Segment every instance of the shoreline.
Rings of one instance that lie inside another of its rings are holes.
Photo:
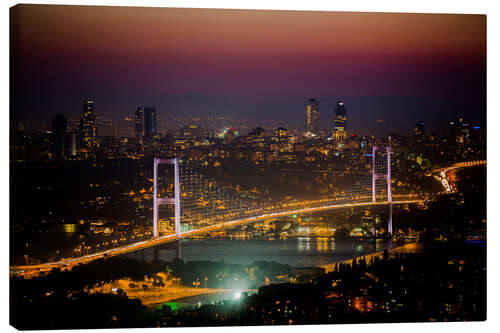
[[[162,304],[169,302],[174,302],[183,299],[205,295],[233,292],[236,290],[230,289],[194,288],[185,287],[180,288],[175,288],[176,290],[159,294],[159,295],[153,292],[140,292],[132,293],[127,295],[128,298],[138,299],[149,309],[153,309]],[[382,258],[384,250],[357,256],[352,258],[333,262],[329,264],[314,267],[324,268],[326,274],[334,270],[336,265],[341,264],[349,264],[364,257],[367,262],[376,257]],[[389,255],[393,256],[397,253],[402,253],[415,252],[423,249],[424,244],[416,242],[399,245],[388,250]]]
[[[324,268],[326,274],[334,270],[336,264],[351,264],[354,260],[358,260],[365,257],[365,260],[370,261],[372,257],[377,257],[381,258],[383,256],[384,250],[373,253],[363,254],[349,259],[338,261],[328,264],[314,267]],[[393,248],[388,250],[389,255],[392,256],[397,253],[415,252],[424,248],[424,244],[417,242],[407,243]],[[230,289],[201,289],[191,295],[185,295],[178,297],[171,295],[167,301],[173,301],[185,298],[207,294],[222,293],[234,291]],[[152,308],[165,302],[150,302],[145,306]],[[189,290],[191,288],[185,288]]]
[[[373,258],[377,257],[382,258],[384,251],[380,251],[378,252],[362,255],[357,256],[346,260],[338,261],[329,264],[318,266],[321,268],[325,269],[325,274],[329,273],[335,269],[335,265],[342,264],[352,264],[353,261],[363,258],[368,262]],[[409,243],[405,244],[389,249],[388,250],[389,256],[393,255],[397,253],[414,252],[423,249],[424,245],[418,242]]]

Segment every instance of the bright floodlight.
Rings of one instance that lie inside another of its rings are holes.
[[[241,298],[241,293],[242,292],[238,291],[236,293],[235,291],[234,298],[235,300],[236,298],[236,300]]]

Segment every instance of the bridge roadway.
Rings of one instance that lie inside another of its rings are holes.
[[[10,266],[10,273],[16,275],[23,275],[27,277],[59,267],[68,269],[79,264],[84,264],[100,258],[118,256],[177,240],[175,233],[151,239],[138,242],[75,258],[65,259],[58,261],[35,265]],[[193,235],[221,229],[232,227],[243,224],[254,222],[271,218],[282,217],[297,214],[309,213],[332,209],[370,206],[389,205],[389,201],[350,203],[329,205],[268,214],[220,223],[214,225],[188,231],[181,234],[181,238],[188,237]],[[417,204],[425,202],[421,199],[416,199],[412,200],[406,200],[392,201],[392,205],[411,204]]]

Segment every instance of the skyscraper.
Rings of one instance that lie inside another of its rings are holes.
[[[54,156],[59,158],[64,156],[64,139],[65,133],[67,129],[67,120],[62,114],[58,113],[52,120],[53,150]]]
[[[64,154],[66,158],[75,157],[77,154],[77,143],[78,131],[75,129],[67,131],[64,137]]]
[[[319,119],[319,102],[315,99],[309,99],[308,105],[307,103],[305,107],[306,127],[306,131],[308,135],[315,134],[313,135],[318,135],[319,129],[318,121]]]
[[[139,105],[135,113],[135,138],[140,142],[142,142],[142,140],[144,133],[144,112],[143,110]]]
[[[95,116],[93,109],[94,103],[92,100],[86,100],[84,103],[84,110],[81,116],[80,121],[79,127],[80,143],[80,152],[87,156],[91,156],[96,154],[98,147],[97,134],[97,130]]]
[[[339,98],[336,105],[334,113],[334,124],[333,139],[336,149],[342,149],[344,145],[347,134],[347,116],[346,109],[344,105],[344,101],[340,98]]]
[[[144,134],[146,138],[151,139],[154,134],[156,134],[156,108],[154,107],[146,107],[144,110]]]
[[[466,145],[470,143],[470,127],[468,123],[464,122],[464,120],[462,117],[458,117],[455,121],[450,123],[451,134],[451,138],[458,146],[462,146]]]
[[[251,146],[256,149],[261,149],[265,148],[266,144],[265,132],[263,127],[257,127],[251,131],[246,137],[246,142]]]

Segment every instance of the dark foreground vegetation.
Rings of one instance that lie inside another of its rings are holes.
[[[27,280],[11,279],[11,324],[20,329],[51,329],[133,327],[296,324],[357,323],[436,321],[474,321],[486,319],[486,279],[485,244],[460,244],[456,245],[434,246],[419,253],[412,253],[389,256],[367,262],[362,259],[352,265],[338,265],[334,271],[320,276],[308,283],[282,283],[262,286],[255,295],[242,294],[241,298],[203,305],[186,310],[173,310],[167,305],[155,310],[146,309],[140,301],[128,299],[125,294],[87,294],[84,286],[96,282],[90,270],[99,269],[99,279],[112,279],[125,274],[111,273],[119,263],[110,264],[108,271],[104,262],[94,268],[82,267],[72,272],[55,272],[37,279]],[[160,269],[168,269],[162,264],[136,264],[134,273],[127,275],[140,277]],[[190,264],[178,262],[169,266],[173,274]],[[131,265],[125,265],[120,272],[130,272]],[[73,280],[73,274],[84,277]],[[117,274],[114,278],[108,274]]]
[[[225,301],[215,305],[205,305],[193,310],[173,315],[166,308],[160,322],[161,326],[250,325],[355,323],[411,322],[424,321],[478,321],[486,319],[486,281],[485,246],[476,244],[448,247],[434,247],[423,252],[398,255],[392,258],[387,254],[381,259],[376,259],[370,262],[360,260],[352,265],[339,265],[335,271],[319,277],[312,283],[300,284],[278,284],[261,287],[256,295],[245,296],[239,300]]]

